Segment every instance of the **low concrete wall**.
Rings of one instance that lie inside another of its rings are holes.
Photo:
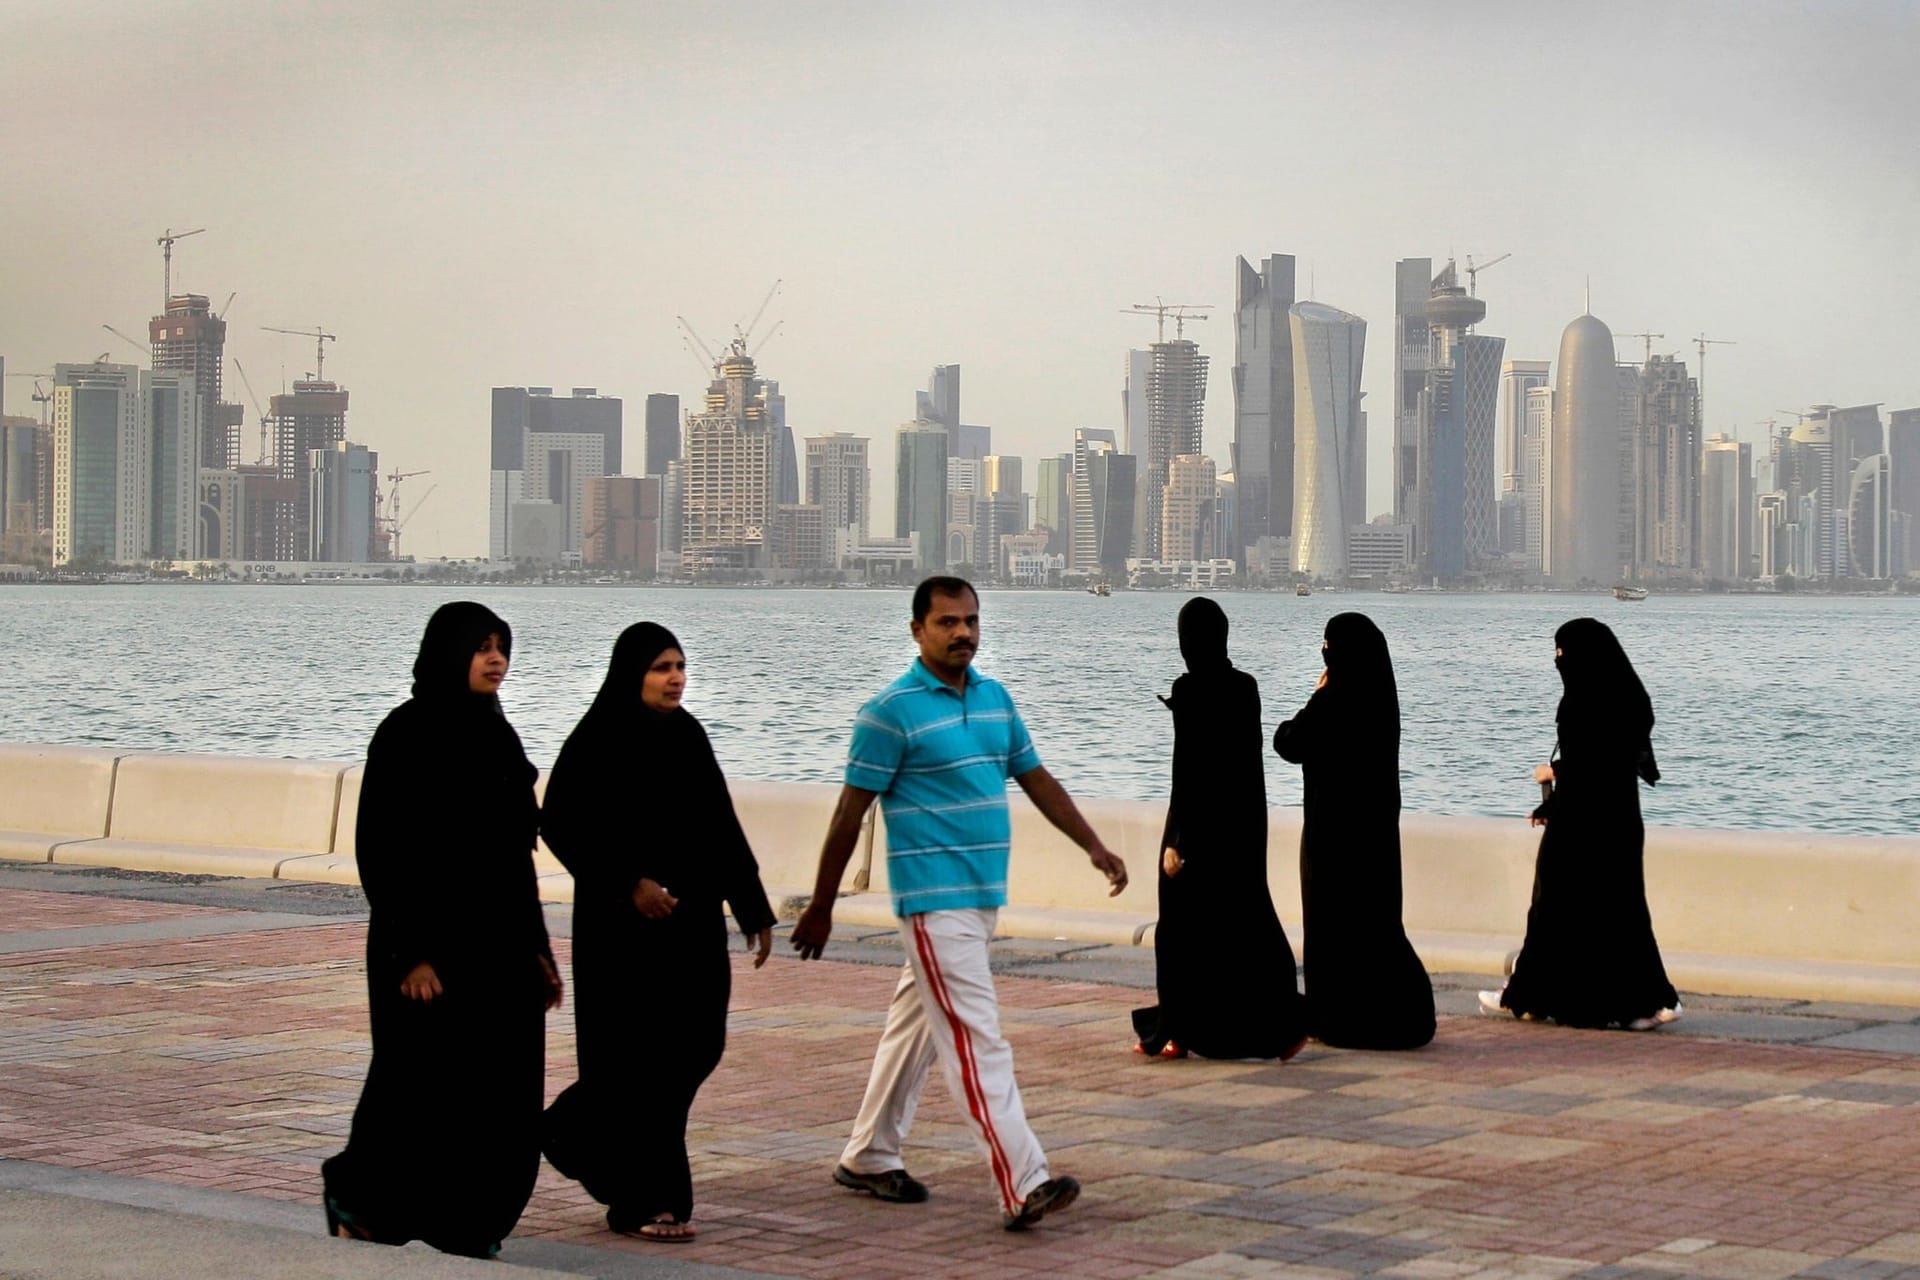
[[[45,862],[55,845],[67,840],[100,838],[106,835],[114,782],[117,753],[98,749],[67,747],[0,744],[0,858]]]
[[[1722,993],[1920,1004],[1920,934],[1909,923],[1920,900],[1920,840],[1649,828],[1646,861],[1650,907],[1671,974],[1682,988]],[[356,883],[352,836],[362,773],[360,765],[197,755],[124,754],[73,748],[0,745],[0,857],[141,869]],[[1433,971],[1497,972],[1522,939],[1539,834],[1521,818],[1503,820],[1407,815],[1403,820],[1404,920],[1424,960]],[[1014,854],[1003,932],[1130,944],[1151,943],[1163,809],[1151,803],[1091,800],[1080,805],[1102,838],[1128,862],[1134,882],[1116,898],[1080,852],[1017,792],[1012,795]],[[776,904],[810,894],[820,845],[838,795],[833,785],[733,782],[734,802]],[[843,924],[889,925],[884,824],[876,809],[843,883],[835,918]],[[1275,808],[1269,823],[1269,879],[1277,909],[1297,946],[1301,941],[1297,864],[1300,812]],[[535,854],[544,899],[570,902],[572,882],[543,844]]]

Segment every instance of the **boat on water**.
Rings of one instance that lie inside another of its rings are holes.
[[[1648,598],[1648,592],[1647,588],[1622,585],[1618,585],[1613,588],[1612,594],[1616,600],[1625,601],[1642,601]]]
[[[1091,585],[1087,589],[1089,594],[1095,595],[1101,597],[1111,597],[1111,590],[1109,585],[1103,582]]]
[[[1309,584],[1305,582],[1300,582],[1295,585],[1294,594],[1301,597],[1312,595],[1312,590]]]

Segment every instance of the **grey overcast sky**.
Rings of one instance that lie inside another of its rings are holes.
[[[1067,449],[1075,426],[1118,426],[1124,351],[1151,339],[1152,322],[1118,313],[1156,295],[1218,308],[1189,331],[1212,357],[1206,446],[1223,464],[1232,432],[1233,257],[1293,253],[1317,297],[1369,320],[1370,510],[1388,506],[1393,262],[1399,257],[1513,254],[1479,282],[1509,358],[1550,359],[1591,278],[1592,310],[1618,333],[1656,329],[1692,363],[1691,334],[1733,339],[1707,357],[1707,427],[1762,440],[1764,419],[1814,402],[1920,404],[1920,2],[1664,3],[869,3],[587,4],[11,0],[0,8],[1,352],[14,372],[132,352],[100,324],[141,335],[161,296],[159,232],[205,226],[175,250],[175,288],[234,300],[228,341],[263,397],[311,367],[311,344],[258,328],[323,325],[338,335],[326,366],[352,392],[349,435],[440,484],[407,533],[417,555],[483,554],[489,387],[590,385],[627,399],[627,458],[640,458],[643,396],[665,390],[695,403],[707,379],[678,338],[676,312],[717,345],[781,277],[761,373],[780,380],[797,435],[844,429],[875,438],[876,532],[891,533],[892,435],[936,362],[963,365],[963,418],[993,427],[996,450],[1030,458]],[[8,380],[7,411],[32,412],[25,379]]]

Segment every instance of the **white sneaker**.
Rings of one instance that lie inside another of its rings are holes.
[[[1511,1012],[1502,1005],[1501,1000],[1503,992],[1499,990],[1480,990],[1478,994],[1478,1002],[1482,1011],[1490,1014],[1511,1016]]]
[[[1684,1006],[1677,1000],[1674,1006],[1656,1011],[1652,1016],[1655,1022],[1662,1025],[1673,1023],[1681,1019],[1684,1013]]]
[[[1639,1017],[1631,1020],[1624,1024],[1625,1029],[1632,1031],[1650,1031],[1658,1028],[1661,1024],[1657,1017]]]

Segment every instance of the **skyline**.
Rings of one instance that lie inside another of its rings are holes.
[[[1118,429],[1126,352],[1150,343],[1153,329],[1119,310],[1155,297],[1214,306],[1187,334],[1211,360],[1204,451],[1228,467],[1235,257],[1297,256],[1299,294],[1389,326],[1397,258],[1512,254],[1478,284],[1508,359],[1551,359],[1591,276],[1593,309],[1637,362],[1644,328],[1693,366],[1692,334],[1733,339],[1707,360],[1703,432],[1760,442],[1760,421],[1814,402],[1920,404],[1920,254],[1906,241],[1920,189],[1909,155],[1920,90],[1900,69],[1920,48],[1920,5],[1617,7],[1603,20],[1489,4],[1469,32],[1411,5],[1332,13],[1216,5],[1171,19],[1145,7],[1075,6],[1038,15],[994,8],[986,22],[852,4],[810,15],[746,4],[725,27],[680,10],[564,14],[532,26],[491,5],[394,13],[353,5],[334,21],[296,24],[231,4],[187,4],[159,14],[28,3],[0,16],[0,63],[15,99],[0,132],[11,158],[0,350],[11,373],[134,353],[100,324],[138,333],[159,307],[159,231],[208,226],[174,250],[173,290],[234,300],[228,340],[263,398],[309,370],[312,344],[260,326],[328,328],[327,372],[354,394],[348,435],[404,469],[431,468],[442,491],[407,532],[420,557],[484,552],[489,389],[507,385],[592,385],[633,405],[626,450],[642,449],[638,409],[650,392],[696,405],[710,376],[680,346],[676,313],[718,346],[781,277],[760,372],[782,384],[796,438],[843,430],[874,439],[874,510],[894,505],[887,445],[935,364],[965,368],[967,420],[993,428],[995,451],[1036,460],[1069,450],[1075,428]],[[1391,508],[1391,360],[1383,343],[1368,361],[1368,517]],[[193,112],[222,126],[186,148],[164,89],[192,55],[208,69]],[[96,9],[116,19],[60,61],[22,57],[52,24]],[[1433,77],[1446,65],[1450,133],[1431,132]],[[1261,49],[1299,37],[1278,78],[1257,78]],[[27,379],[8,379],[6,410],[32,416]]]

